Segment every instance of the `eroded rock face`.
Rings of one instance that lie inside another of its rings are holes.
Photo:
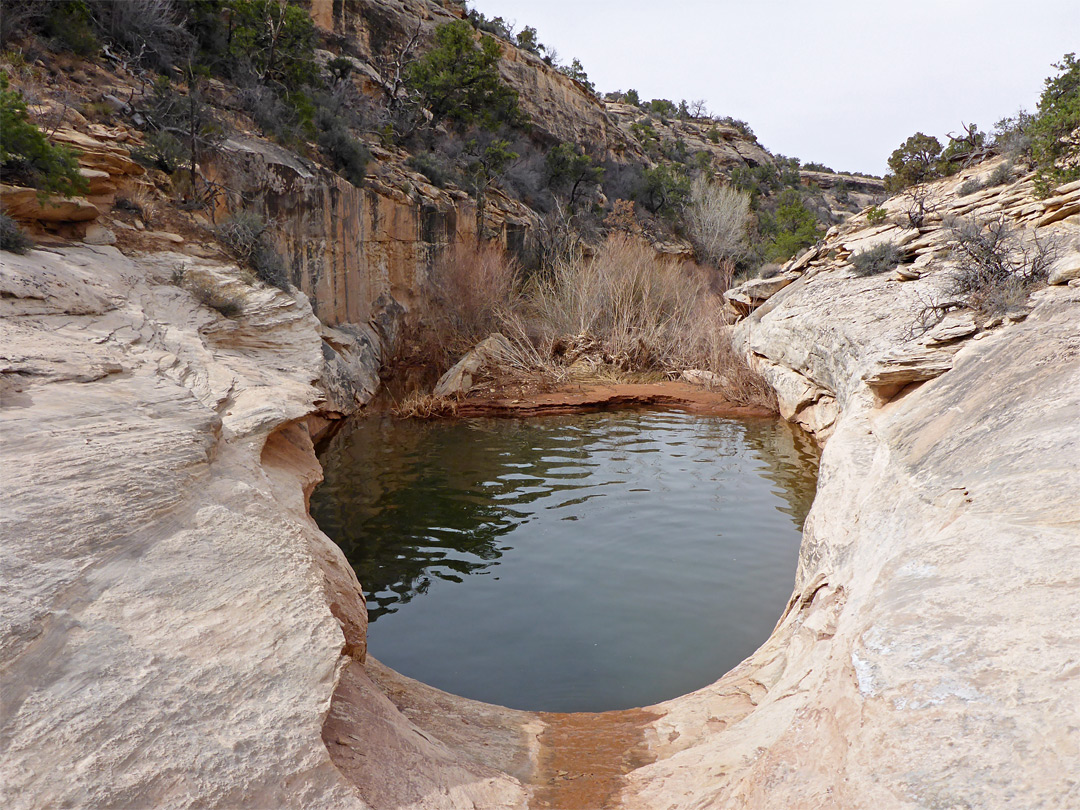
[[[627,716],[538,715],[483,706],[411,682],[366,659],[366,619],[358,584],[343,557],[307,516],[306,499],[320,475],[311,446],[311,415],[333,416],[364,400],[373,380],[375,329],[319,325],[305,296],[245,285],[236,268],[175,253],[127,259],[108,246],[4,256],[0,282],[0,458],[5,474],[0,615],[0,802],[15,808],[47,806],[533,808],[1053,807],[1076,805],[1080,628],[1074,621],[1080,507],[1074,494],[1080,470],[1080,288],[1066,284],[1042,288],[1023,312],[986,324],[957,312],[922,334],[910,327],[921,301],[945,288],[951,267],[942,230],[932,222],[906,243],[919,277],[852,276],[845,246],[885,233],[856,219],[784,269],[798,277],[753,305],[735,332],[776,388],[784,416],[826,437],[817,498],[806,525],[794,593],[773,635],[743,664],[702,690]],[[1067,187],[1047,204],[1032,201],[1022,180],[952,207],[997,212],[1074,245],[1080,230]],[[225,318],[170,281],[177,272],[242,298],[239,316]],[[566,743],[600,754],[570,775]]]
[[[1080,680],[1070,676],[1080,644],[1080,627],[1060,619],[1071,612],[1080,560],[1080,506],[1073,494],[1080,466],[1080,290],[1050,286],[1034,294],[1028,315],[979,331],[957,313],[936,333],[912,333],[921,300],[946,279],[950,268],[940,252],[925,263],[926,277],[906,284],[888,277],[851,278],[836,244],[859,237],[857,221],[833,234],[808,265],[804,278],[778,292],[739,326],[738,332],[777,389],[785,415],[826,437],[817,495],[805,528],[795,592],[775,633],[754,655],[710,687],[653,708],[666,714],[652,726],[651,748],[658,760],[629,774],[620,806],[629,808],[778,807],[1068,807],[1079,799],[1074,763],[1080,740],[1074,707],[1080,704]],[[1000,204],[1021,223],[1041,221],[1049,211],[1009,186],[983,196],[981,206]],[[1053,233],[1066,244],[1080,235],[1080,222],[1064,216]],[[938,240],[924,237],[922,250],[933,251]],[[946,196],[960,177],[935,189]]]
[[[308,518],[306,497],[321,477],[309,437],[307,416],[325,410],[324,346],[333,349],[338,383],[351,382],[354,399],[367,383],[347,373],[363,334],[324,333],[304,295],[245,285],[238,269],[173,253],[128,259],[111,247],[1,254],[0,382],[4,503],[0,557],[5,589],[0,604],[0,802],[6,807],[369,807],[363,791],[406,780],[399,766],[386,761],[374,781],[358,787],[333,762],[321,736],[332,698],[346,667],[365,661],[366,621],[362,592],[341,552]],[[517,783],[449,753],[426,769],[436,793],[453,781],[457,806],[514,806],[522,792]],[[176,270],[241,298],[241,314],[229,319],[198,303],[188,290],[171,282]],[[380,694],[356,702],[354,711],[379,711],[384,744],[407,745],[419,732]],[[437,797],[423,807],[451,806]]]
[[[332,172],[281,147],[255,137],[236,136],[223,145],[224,160],[216,162],[212,170],[232,188],[247,190],[267,220],[274,221],[273,237],[288,266],[292,282],[308,295],[318,318],[330,326],[365,324],[376,314],[379,299],[387,296],[407,311],[417,306],[436,255],[450,244],[474,237],[477,231],[476,207],[465,192],[450,193],[430,185],[424,177],[395,163],[386,162],[386,177],[368,177],[362,190]],[[530,225],[536,215],[498,192],[491,192],[485,214],[485,233],[511,245]],[[219,218],[231,214],[237,201],[221,199]],[[400,189],[412,188],[411,196]]]

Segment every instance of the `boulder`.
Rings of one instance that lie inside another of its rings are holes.
[[[116,243],[117,239],[114,232],[100,224],[95,222],[88,226],[85,234],[82,241],[91,245],[111,245]]]
[[[794,271],[789,271],[769,278],[761,278],[748,280],[737,287],[725,292],[724,296],[728,301],[746,306],[755,306],[763,302],[801,277],[801,273]]]
[[[1048,278],[1048,284],[1052,286],[1063,285],[1067,284],[1073,280],[1080,279],[1080,251],[1075,251],[1058,259],[1050,271]]]
[[[440,378],[433,392],[436,397],[443,397],[467,394],[472,387],[475,376],[483,369],[492,367],[509,356],[514,349],[506,337],[499,333],[494,333],[479,343]]]
[[[978,327],[970,310],[951,311],[933,328],[924,336],[923,341],[924,345],[931,346],[945,345],[969,337],[978,331]]]
[[[882,388],[929,380],[939,376],[953,367],[953,352],[929,348],[921,349],[917,348],[900,351],[882,357],[863,374],[862,379],[871,388]]]

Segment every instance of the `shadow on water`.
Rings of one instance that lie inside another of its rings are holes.
[[[502,538],[534,516],[523,509],[545,493],[577,490],[576,479],[588,477],[587,435],[572,431],[535,431],[516,421],[479,419],[455,422],[427,422],[383,417],[359,420],[338,435],[321,456],[326,478],[312,499],[312,513],[321,528],[342,547],[368,597],[370,622],[428,591],[433,579],[461,583],[466,575],[483,573],[513,548],[502,544]],[[575,462],[582,470],[560,472],[556,467]]]
[[[591,711],[648,704],[704,685],[751,652],[767,636],[783,608],[793,584],[801,528],[815,492],[818,451],[806,434],[775,420],[733,420],[662,411],[621,411],[519,420],[493,419],[422,422],[375,418],[358,420],[338,434],[321,455],[327,479],[312,496],[312,513],[322,529],[342,546],[368,596],[372,653],[404,673],[458,694],[517,707],[555,711]]]

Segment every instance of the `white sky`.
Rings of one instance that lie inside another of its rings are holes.
[[[1033,110],[1053,64],[1068,52],[1080,52],[1080,0],[705,0],[471,0],[470,5],[486,15],[537,28],[540,41],[556,50],[565,65],[578,56],[599,92],[636,88],[642,98],[705,99],[712,113],[744,119],[769,151],[825,164],[835,169],[885,173],[887,156],[912,133],[922,130],[946,143],[945,134],[972,120],[988,132],[996,121],[1022,107]]]

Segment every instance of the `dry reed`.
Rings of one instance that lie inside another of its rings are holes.
[[[520,285],[517,268],[496,245],[460,245],[447,251],[433,267],[422,354],[443,370],[491,332],[499,331],[509,339],[514,351],[503,359],[499,372],[513,376],[543,377],[548,383],[559,384],[569,380],[660,377],[665,373],[693,368],[711,371],[722,383],[723,393],[735,403],[775,408],[775,399],[769,386],[732,346],[723,314],[723,282],[714,271],[660,253],[637,237],[616,232],[587,257],[577,252]],[[425,416],[429,406],[417,400],[409,408]]]

